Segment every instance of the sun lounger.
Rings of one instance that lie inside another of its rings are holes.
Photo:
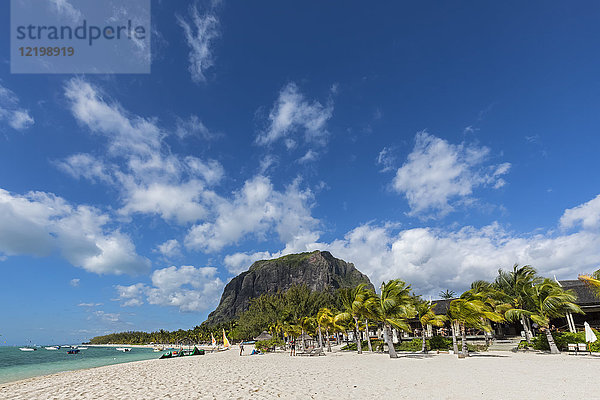
[[[585,353],[592,355],[591,354],[591,353],[588,349],[586,344],[584,343],[579,343],[577,344],[578,348],[577,347],[578,353],[586,354]]]
[[[569,343],[568,346],[568,351],[570,355],[577,355],[577,344],[573,343]]]
[[[324,353],[322,348],[316,347],[318,348],[310,347],[306,349],[306,351],[299,353],[296,354],[299,356],[325,356],[325,353]]]

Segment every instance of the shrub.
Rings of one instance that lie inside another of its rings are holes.
[[[254,345],[256,349],[262,352],[266,352],[270,351],[276,347],[280,347],[285,345],[283,344],[285,344],[282,339],[278,338],[273,338],[268,340],[258,341]]]
[[[452,347],[452,339],[447,337],[439,336],[436,335],[427,340],[428,346],[431,350],[447,350]]]
[[[585,343],[585,332],[579,332],[575,333],[567,332],[554,332],[552,333],[555,343],[559,350],[563,350],[567,349],[569,343]],[[545,333],[543,334],[538,334],[532,341],[532,347],[537,350],[542,350],[549,351],[550,349]],[[591,351],[596,352],[600,352],[600,340],[597,341],[591,344]],[[598,332],[594,329],[593,329],[598,339],[600,339]]]

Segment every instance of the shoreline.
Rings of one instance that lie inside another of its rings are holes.
[[[598,356],[577,356],[528,353],[495,352],[477,353],[464,360],[448,354],[403,353],[398,359],[390,359],[386,354],[365,352],[361,355],[351,352],[334,351],[323,357],[291,357],[285,352],[253,356],[247,350],[241,358],[235,346],[232,350],[208,355],[159,360],[153,359],[64,372],[0,384],[0,399],[27,399],[118,398],[141,399],[170,397],[176,399],[199,398],[308,398],[331,399],[343,397],[352,398],[449,399],[471,398],[475,392],[480,397],[498,398],[501,392],[503,398],[554,399],[586,398],[585,395],[600,390],[600,383],[595,380]]]

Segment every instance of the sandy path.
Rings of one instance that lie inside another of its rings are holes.
[[[600,398],[600,357],[537,354],[487,353],[462,360],[450,355],[413,356],[392,360],[382,354],[331,353],[324,357],[289,357],[286,353],[239,357],[237,349],[221,353],[176,359],[143,361],[63,373],[0,385],[0,399],[261,399],[337,399],[342,398],[366,400],[375,398],[408,399],[467,399],[487,397],[493,399],[555,399]]]

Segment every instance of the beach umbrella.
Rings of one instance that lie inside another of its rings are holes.
[[[585,338],[586,342],[591,343],[595,342],[597,339],[596,335],[595,334],[588,323],[586,322],[584,322]]]

